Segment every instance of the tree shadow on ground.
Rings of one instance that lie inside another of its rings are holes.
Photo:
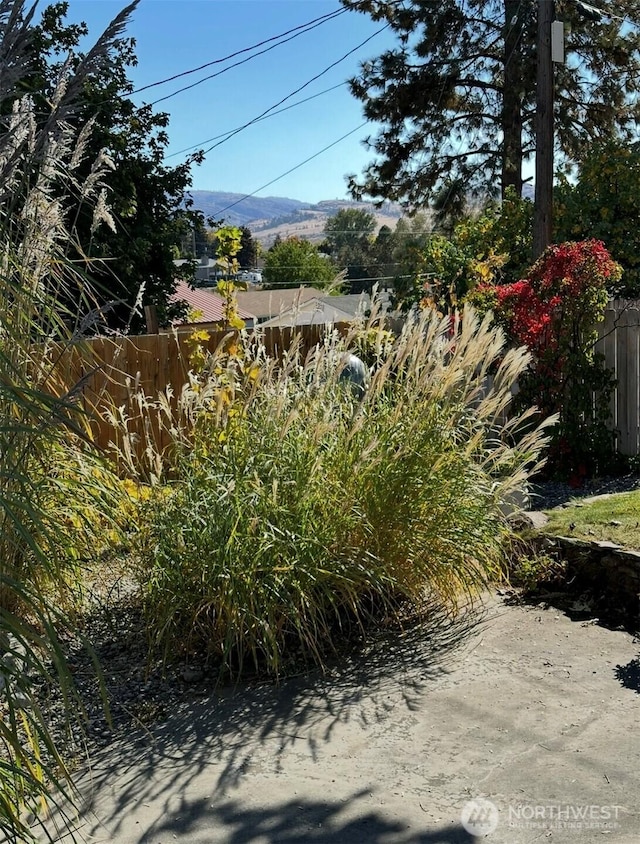
[[[211,844],[213,830],[217,831],[215,840],[230,844],[331,844],[356,844],[361,841],[370,844],[473,844],[478,840],[458,824],[433,830],[417,830],[400,821],[387,818],[372,809],[359,809],[354,817],[353,807],[369,793],[357,792],[347,800],[338,802],[297,800],[258,808],[241,805],[235,800],[218,807],[210,805],[210,800],[191,802],[185,800],[171,818],[163,818],[139,838],[137,844],[154,844],[168,835],[179,840],[185,838],[192,844]]]
[[[614,671],[616,679],[618,679],[622,686],[635,692],[640,694],[640,656],[633,659],[625,665],[617,665]]]
[[[214,804],[239,785],[247,773],[258,764],[275,777],[282,771],[281,760],[286,752],[303,753],[311,771],[323,747],[340,727],[350,723],[362,729],[382,729],[394,719],[418,708],[426,688],[442,680],[464,659],[464,644],[484,624],[485,610],[477,605],[456,616],[434,607],[426,620],[403,631],[383,631],[367,642],[366,646],[324,668],[280,682],[253,682],[216,690],[209,698],[181,703],[168,720],[145,732],[132,733],[92,759],[91,769],[84,778],[85,826],[93,812],[116,837],[136,806],[149,802],[157,816],[154,824],[165,823],[177,795],[188,794],[196,780],[207,779],[210,801],[196,812],[228,810]],[[448,830],[439,837],[399,838],[385,820],[373,815],[370,820],[373,833],[360,837],[343,830],[338,838],[328,820],[321,837],[272,837],[264,841],[309,841],[328,842],[365,840],[369,842],[471,842],[471,837],[451,837]],[[285,806],[280,814],[274,810],[271,821],[284,831],[293,819],[295,807]],[[332,819],[341,806],[311,805],[310,814],[326,812]],[[252,841],[247,823],[231,841]],[[107,818],[100,798],[105,789],[111,791]],[[117,774],[117,787],[111,786]],[[244,815],[236,808],[239,820]]]

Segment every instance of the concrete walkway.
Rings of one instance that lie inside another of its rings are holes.
[[[483,614],[452,626],[435,620],[430,631],[391,636],[331,673],[223,692],[185,706],[147,736],[130,737],[96,757],[82,781],[88,805],[78,825],[86,841],[116,844],[303,844],[446,844],[548,842],[637,844],[640,840],[640,645],[629,634],[571,620],[559,611],[507,606],[490,597]]]

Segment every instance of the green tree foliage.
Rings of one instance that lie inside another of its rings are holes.
[[[580,164],[576,180],[562,179],[555,193],[554,222],[555,238],[559,240],[595,238],[604,242],[614,258],[624,269],[621,283],[610,289],[610,294],[633,298],[640,296],[640,230],[638,223],[640,216],[640,146],[626,144],[619,141],[610,141],[595,146]]]
[[[391,280],[396,273],[396,264],[394,258],[394,249],[396,241],[394,236],[394,232],[389,226],[385,224],[380,229],[375,239],[371,245],[372,264],[370,266],[371,275],[375,278],[387,281]]]
[[[394,237],[397,243],[394,254],[402,261],[402,272],[395,281],[397,302],[405,309],[417,303],[433,305],[443,312],[457,305],[460,300],[479,283],[507,283],[514,282],[525,276],[529,269],[532,238],[532,203],[516,196],[511,187],[502,201],[490,201],[480,214],[468,217],[455,224],[448,236],[437,232],[430,233],[426,218],[417,214],[413,221],[399,220]]]
[[[336,274],[335,268],[329,260],[321,255],[316,247],[308,241],[296,237],[292,237],[275,244],[266,254],[263,278],[266,286],[273,289],[306,284],[314,286],[324,286],[334,278]]]
[[[392,237],[393,249],[392,255],[394,266],[394,293],[397,304],[404,306],[409,306],[420,299],[424,282],[422,275],[423,269],[423,253],[429,241],[431,230],[431,225],[426,214],[418,212],[415,216],[398,220]]]
[[[386,197],[419,206],[442,187],[464,185],[465,191],[513,187],[519,196],[522,188],[522,164],[534,153],[537,22],[537,0],[409,0],[401,4],[387,0],[342,0],[343,5],[387,22],[399,41],[396,47],[362,64],[360,75],[350,81],[353,95],[362,102],[366,118],[384,124],[381,132],[369,142],[377,158],[366,168],[362,182],[353,176],[349,183],[354,196]],[[562,157],[571,162],[581,159],[593,139],[618,132],[626,139],[634,133],[640,111],[640,11],[637,0],[618,0],[613,14],[587,20],[581,5],[571,0],[557,0],[556,15],[570,26],[565,64],[555,66],[557,141]],[[459,191],[451,190],[451,197],[457,201]]]
[[[351,293],[357,293],[372,287],[372,235],[376,227],[376,220],[374,215],[360,209],[346,208],[340,210],[326,221],[324,232],[326,237],[323,247],[332,257],[337,267],[346,271],[346,277]]]
[[[243,269],[252,269],[256,267],[259,254],[260,246],[259,242],[253,238],[251,230],[245,226],[240,227],[241,235],[241,242],[240,249],[237,255],[238,266]]]
[[[489,201],[481,214],[477,217],[470,217],[460,222],[455,228],[456,237],[467,249],[477,261],[489,260],[493,256],[502,256],[496,280],[502,283],[514,282],[522,278],[528,273],[531,263],[533,236],[533,203],[517,195],[514,189],[510,187],[506,191],[503,200]]]
[[[363,242],[368,243],[376,227],[375,215],[359,209],[347,208],[340,210],[326,221],[324,231],[327,242],[333,253],[338,254],[342,249],[350,248]]]
[[[462,220],[468,213],[468,200],[465,181],[461,178],[453,179],[447,178],[434,194],[431,202],[431,206],[435,214],[434,227],[444,234],[450,234],[456,224]]]
[[[173,315],[169,301],[175,289],[178,274],[174,262],[175,251],[190,232],[196,217],[185,205],[184,194],[190,183],[190,168],[197,155],[176,166],[165,164],[168,114],[154,113],[150,106],[138,108],[129,97],[133,89],[126,70],[136,63],[133,40],[120,36],[115,42],[110,61],[86,75],[76,95],[76,105],[66,118],[77,131],[92,122],[85,155],[78,168],[78,178],[87,178],[98,154],[110,165],[102,180],[99,202],[108,225],[95,229],[91,211],[76,194],[67,199],[67,216],[72,222],[76,247],[74,257],[85,261],[86,278],[97,303],[118,302],[105,314],[109,327],[135,331],[144,330],[142,305],[156,305],[160,324],[167,323]],[[63,62],[68,60],[73,68],[81,68],[84,60],[78,44],[86,26],[65,26],[68,3],[59,3],[46,9],[34,32],[38,65],[28,84],[40,103],[50,98]],[[190,278],[191,269],[188,265],[181,270],[185,278]]]

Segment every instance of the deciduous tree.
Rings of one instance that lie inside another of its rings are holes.
[[[102,179],[101,204],[108,225],[95,230],[92,211],[77,193],[66,200],[66,211],[72,227],[75,244],[74,257],[84,262],[87,283],[97,303],[116,302],[104,316],[108,327],[136,331],[144,330],[142,305],[155,305],[161,325],[172,318],[171,298],[179,275],[190,276],[190,267],[176,269],[174,258],[193,222],[193,215],[183,197],[191,181],[190,169],[197,155],[176,166],[169,166],[165,161],[168,115],[154,112],[150,106],[137,107],[130,97],[133,87],[127,75],[128,69],[136,64],[134,40],[121,36],[115,41],[109,61],[84,76],[82,87],[75,94],[74,109],[66,115],[70,125],[79,130],[91,121],[92,131],[87,140],[85,157],[77,166],[78,181],[86,178],[98,153],[112,165]],[[77,69],[84,61],[79,41],[87,31],[85,25],[65,25],[68,3],[58,3],[46,9],[34,34],[37,58],[33,75],[24,81],[25,90],[44,103],[50,96],[64,62]]]
[[[563,179],[557,188],[554,233],[557,240],[595,238],[604,242],[614,259],[619,262],[624,271],[620,284],[609,290],[609,294],[635,298],[640,294],[640,230],[637,223],[640,218],[640,148],[637,144],[629,145],[614,140],[594,147],[579,166],[576,179]]]
[[[345,271],[350,292],[357,293],[372,287],[372,267],[373,259],[371,238],[376,226],[375,216],[361,209],[347,208],[340,210],[326,221],[324,230],[326,237],[322,247],[331,255],[337,266]]]
[[[267,287],[274,289],[302,284],[309,284],[315,286],[324,286],[335,277],[336,272],[331,262],[326,258],[319,254],[318,249],[308,241],[295,237],[291,237],[273,246],[266,255],[263,278]]]

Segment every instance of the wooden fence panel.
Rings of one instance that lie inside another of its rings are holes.
[[[611,300],[606,309],[604,321],[600,328],[600,337],[596,349],[604,355],[605,365],[612,370],[617,382],[611,401],[611,416],[610,425],[616,436],[616,444],[619,452],[628,456],[640,454],[640,302],[635,300]]]
[[[122,448],[124,444],[119,433],[110,420],[113,414],[126,421],[126,428],[136,435],[138,454],[152,441],[159,451],[171,445],[169,434],[154,415],[145,414],[139,400],[141,391],[154,401],[161,392],[167,395],[174,409],[182,389],[188,382],[190,343],[190,333],[175,333],[112,338],[99,337],[62,352],[56,369],[60,382],[70,388],[77,385],[84,408],[89,416],[95,442],[102,448]],[[260,333],[269,355],[281,361],[296,336],[300,337],[300,350],[303,357],[319,342],[325,330],[325,326],[302,326],[265,329]],[[225,331],[210,332],[203,346],[213,353],[231,333]],[[342,335],[348,330],[349,325],[333,325]]]
[[[84,407],[91,415],[95,440],[103,449],[111,442],[121,445],[107,414],[123,407],[123,413],[129,420],[129,429],[139,434],[138,450],[152,437],[159,448],[169,447],[168,434],[156,424],[145,428],[143,415],[136,400],[136,392],[141,386],[148,397],[154,399],[169,389],[173,408],[183,387],[188,381],[190,345],[188,333],[134,336],[123,338],[99,338],[89,341],[85,350],[74,350],[61,356],[60,368],[62,380],[70,387],[75,383],[81,384]],[[612,300],[607,307],[604,323],[600,326],[597,350],[604,355],[606,366],[612,369],[617,380],[617,385],[611,400],[611,427],[616,433],[618,450],[630,457],[640,453],[640,301]],[[323,338],[325,326],[302,326],[297,328],[282,327],[267,329],[260,332],[269,355],[280,361],[296,336],[300,337],[300,350],[303,357]],[[230,332],[212,332],[204,345],[213,352]],[[332,326],[342,334],[349,330],[349,325]]]

